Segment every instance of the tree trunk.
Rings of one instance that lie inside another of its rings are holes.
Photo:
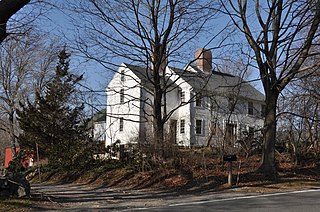
[[[259,170],[260,171],[266,176],[271,177],[275,177],[277,174],[277,172],[275,164],[275,152],[276,130],[276,110],[278,95],[278,94],[279,93],[270,91],[266,96],[266,107],[263,134],[264,132],[264,139],[263,144],[262,159],[261,164]]]
[[[154,150],[155,156],[160,157],[158,158],[163,158],[164,154],[164,128],[163,124],[159,123],[156,119],[156,124],[154,128],[154,143],[155,141]]]
[[[10,132],[9,132],[10,134],[11,146],[13,159],[17,158],[16,157],[16,140],[15,133],[14,116],[14,111],[12,111],[14,110],[10,111],[9,116],[9,124]]]
[[[156,84],[154,90],[154,106],[153,111],[154,117],[153,121],[154,133],[154,155],[159,157],[162,158],[164,154],[164,124],[162,118],[162,94],[163,92],[161,91],[160,82],[160,78],[156,78],[155,82],[158,81],[159,83],[154,83]]]

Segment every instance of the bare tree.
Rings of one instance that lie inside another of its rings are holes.
[[[264,130],[264,144],[262,160],[260,170],[267,175],[276,175],[275,158],[276,124],[276,113],[277,103],[279,95],[290,81],[296,77],[299,72],[303,71],[302,67],[306,59],[310,56],[309,51],[313,44],[314,39],[318,36],[318,28],[320,20],[320,1],[303,1],[305,2],[291,0],[289,1],[275,0],[261,1],[257,0],[253,1],[242,0],[234,1],[221,1],[224,7],[224,12],[231,18],[233,22],[245,37],[248,43],[253,50],[256,63],[256,67],[259,71],[266,97],[266,104]]]
[[[164,75],[164,70],[167,65],[175,66],[182,61],[181,53],[188,47],[189,42],[197,37],[208,20],[217,14],[210,12],[207,8],[211,1],[188,1],[174,0],[158,1],[154,0],[136,1],[120,0],[122,1],[102,1],[90,0],[88,1],[82,1],[74,5],[74,10],[83,16],[80,20],[85,20],[78,24],[79,30],[82,28],[85,32],[78,37],[78,49],[89,58],[95,60],[107,68],[114,71],[116,69],[112,59],[115,57],[121,58],[126,61],[146,68],[141,71],[145,78],[152,87],[152,99],[151,103],[146,102],[152,107],[152,116],[155,143],[160,149],[164,142],[164,125],[176,109],[167,110],[166,103],[165,94],[171,90],[177,80],[173,81]]]
[[[16,112],[19,107],[19,104],[27,100],[32,101],[35,97],[36,92],[41,93],[45,82],[48,77],[53,76],[50,73],[51,68],[56,57],[56,47],[52,44],[47,46],[44,41],[44,36],[37,35],[29,33],[20,40],[13,39],[9,39],[3,42],[0,52],[0,111],[1,115],[0,126],[0,130],[9,135],[10,141],[13,151],[13,155],[15,155],[16,149],[16,139],[19,134],[19,129],[16,118]]]
[[[282,142],[289,145],[295,163],[299,163],[306,159],[306,156],[313,156],[314,160],[318,160],[320,151],[319,144],[319,138],[320,124],[319,115],[320,117],[319,102],[320,97],[319,92],[320,84],[317,57],[313,60],[307,61],[309,70],[304,73],[296,80],[292,82],[288,88],[284,90],[284,94],[280,96],[278,118],[280,123],[278,129],[283,132],[282,138]]]

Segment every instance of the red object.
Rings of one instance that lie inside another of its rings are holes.
[[[9,147],[5,149],[5,161],[4,165],[7,169],[9,165],[9,164],[13,159],[12,150],[13,149]],[[25,157],[27,158],[23,161],[21,161],[24,167],[28,167],[32,165],[31,162],[31,157]],[[16,149],[17,154],[18,153],[20,149],[18,146]]]
[[[8,167],[10,162],[12,161],[13,157],[12,152],[12,148],[8,147],[10,148],[6,148],[5,151],[5,161],[4,165],[7,169]],[[17,147],[16,150],[17,154],[19,150],[19,147]]]

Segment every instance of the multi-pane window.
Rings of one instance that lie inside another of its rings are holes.
[[[185,133],[185,121],[186,120],[182,119],[180,121],[180,132],[181,134]]]
[[[120,78],[121,82],[124,82],[125,81],[124,70],[121,70],[121,73]]]
[[[253,115],[253,102],[248,102],[248,113],[249,115]]]
[[[184,103],[185,101],[185,92],[184,91],[180,91],[180,99],[181,103]]]
[[[120,102],[121,104],[124,103],[124,89],[120,89]]]
[[[196,98],[195,102],[197,107],[201,107],[202,105],[202,97],[199,93],[197,96],[196,94]]]
[[[196,120],[196,134],[200,135],[201,133],[202,135],[202,123],[203,125],[202,120]]]
[[[124,127],[124,122],[123,118],[120,118],[119,121],[119,131],[122,132]]]

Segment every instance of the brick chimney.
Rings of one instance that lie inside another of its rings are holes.
[[[211,50],[203,49],[205,48],[199,48],[195,53],[195,63],[200,70],[207,74],[211,74],[212,72],[212,54]]]

